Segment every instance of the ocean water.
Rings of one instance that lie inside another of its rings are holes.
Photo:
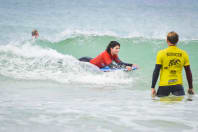
[[[167,47],[166,40],[166,36],[168,32],[173,31],[179,32],[180,40],[177,46],[187,51],[189,55],[193,77],[193,81],[195,93],[197,93],[198,77],[197,48],[198,50],[198,2],[194,0],[127,0],[123,1],[119,0],[110,1],[100,0],[75,0],[71,1],[67,0],[37,0],[33,1],[29,0],[0,0],[0,92],[0,132],[12,132],[16,131],[29,132],[94,132],[143,132],[147,131],[152,132],[178,131],[185,132],[196,132],[198,129],[198,97],[196,94],[192,97],[192,101],[187,101],[188,95],[184,97],[183,101],[175,102],[163,102],[151,100],[151,82],[152,74],[155,64],[156,55],[159,50]],[[118,41],[121,45],[119,56],[123,61],[139,65],[139,69],[132,72],[126,72],[120,71],[105,73],[101,72],[94,66],[90,64],[79,62],[78,58],[85,56],[95,57],[107,47],[108,43],[113,40]],[[31,33],[32,29],[37,29],[41,36],[36,40],[32,40]],[[185,92],[188,88],[186,78],[184,72],[183,77]]]

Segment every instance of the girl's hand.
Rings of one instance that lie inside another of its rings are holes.
[[[126,66],[126,69],[129,71],[133,70],[132,69],[132,67],[130,66]]]

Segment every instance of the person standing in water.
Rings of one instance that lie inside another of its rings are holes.
[[[32,33],[32,38],[33,38],[37,39],[39,36],[39,34],[37,30],[33,30]]]
[[[155,68],[153,72],[152,81],[152,87],[151,85],[152,91],[152,95],[153,97],[156,95],[155,86],[158,79],[159,73],[160,71],[160,78],[159,87],[157,91],[157,96],[160,97],[167,96],[171,93],[176,96],[181,96],[185,95],[182,79],[182,72],[183,66],[185,70],[189,88],[188,91],[189,94],[194,94],[192,80],[192,76],[189,59],[188,54],[183,50],[179,49],[176,45],[179,39],[179,37],[177,33],[175,32],[169,32],[167,36],[167,40],[168,48],[161,50],[158,52],[156,62]]]
[[[102,68],[106,66],[109,66],[111,68],[118,68],[122,67],[123,69],[123,67],[130,71],[132,70],[132,67],[137,68],[137,65],[135,64],[125,63],[120,60],[118,56],[118,55],[120,48],[120,44],[116,41],[111,41],[108,45],[105,51],[104,51],[96,57],[95,58],[87,57],[83,57],[79,59],[80,61],[89,62],[92,64],[96,65],[97,67]],[[113,64],[113,60],[115,63],[117,64]]]

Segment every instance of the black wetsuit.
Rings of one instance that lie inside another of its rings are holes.
[[[80,60],[78,61],[89,62],[91,62],[89,61],[94,58],[89,57],[82,57],[78,59]]]

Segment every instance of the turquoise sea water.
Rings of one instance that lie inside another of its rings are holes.
[[[189,55],[193,76],[195,92],[197,93],[198,77],[197,48],[198,50],[198,14],[198,2],[195,0],[169,0],[165,1],[159,0],[127,0],[123,1],[119,0],[111,1],[97,0],[75,0],[71,1],[57,0],[53,1],[47,0],[36,1],[24,0],[6,1],[0,0],[0,77],[0,131],[4,132],[23,131],[34,131],[43,132],[48,131],[85,132],[94,131],[101,132],[162,131],[198,131],[197,95],[193,96],[193,101],[186,101],[187,95],[182,102],[166,103],[151,100],[150,91],[152,73],[155,65],[155,58],[158,50],[168,47],[165,40],[167,33],[174,30],[180,35],[180,40],[177,46],[187,51]],[[113,40],[118,41],[121,45],[119,56],[122,61],[138,64],[141,69],[131,72],[125,72],[119,71],[108,73],[102,73],[93,65],[80,62],[77,59],[83,56],[95,57],[106,48],[107,44]],[[38,40],[31,40],[31,30],[37,29],[41,35]],[[184,86],[186,91],[188,87],[185,75],[183,73]]]

